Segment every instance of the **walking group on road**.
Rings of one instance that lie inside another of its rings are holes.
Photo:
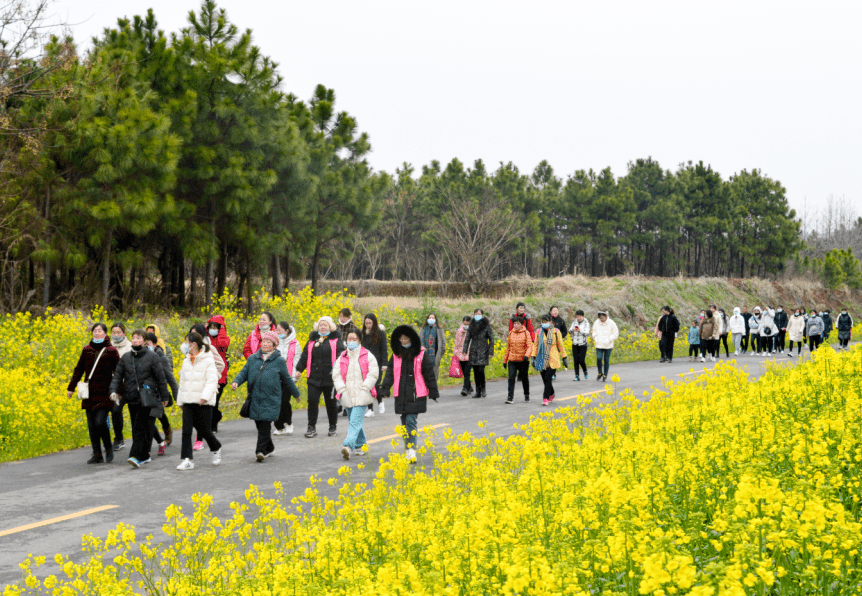
[[[415,463],[419,414],[426,413],[428,400],[439,400],[439,370],[447,345],[446,335],[436,314],[430,313],[418,331],[408,324],[396,327],[389,338],[373,313],[365,316],[360,326],[354,325],[350,309],[341,310],[337,322],[330,316],[320,317],[304,342],[299,340],[297,330],[286,321],[276,322],[272,314],[264,311],[243,345],[244,366],[230,383],[233,390],[247,384],[247,396],[239,414],[254,421],[257,433],[254,461],[263,462],[275,452],[273,437],[294,434],[292,399],[302,398],[296,383],[304,373],[307,385],[307,439],[316,438],[321,397],[325,406],[329,437],[337,435],[339,413],[348,418],[348,430],[340,454],[348,460],[368,451],[363,419],[386,412],[384,398],[394,397],[394,413],[400,416],[406,458]],[[128,408],[133,438],[127,462],[135,469],[152,462],[151,451],[155,441],[158,456],[164,455],[174,436],[165,409],[176,403],[182,410],[181,471],[194,470],[194,452],[208,447],[215,467],[222,461],[222,445],[217,438],[221,399],[229,380],[229,335],[223,316],[215,315],[205,324],[191,325],[180,348],[184,356],[176,380],[170,350],[157,324],[134,330],[127,338],[125,325],[97,323],[91,328],[91,340],[84,346],[67,389],[69,398],[77,395],[85,412],[93,453],[87,464],[109,463],[124,446],[124,408]],[[735,353],[769,356],[786,352],[790,358],[795,344],[799,356],[806,341],[811,353],[827,340],[834,327],[829,311],[796,309],[790,316],[783,309],[735,307],[731,316],[713,304],[692,320],[691,326],[683,330],[673,308],[665,305],[655,324],[662,363],[673,362],[675,340],[681,332],[687,335],[690,361],[717,361],[722,345],[729,359],[728,335]],[[590,338],[594,343],[598,382],[606,381],[619,328],[603,309],[591,324],[580,309],[569,326],[554,305],[535,327],[524,303],[518,303],[509,320],[503,363],[508,373],[507,405],[513,404],[516,385],[520,382],[525,402],[530,402],[530,367],[541,375],[543,407],[554,402],[556,373],[569,367],[568,338],[576,381],[588,380],[587,353]],[[496,353],[493,326],[482,309],[477,309],[456,329],[449,377],[464,378],[460,395],[479,399],[487,396],[485,369]],[[854,322],[845,308],[834,322],[840,349],[847,349]]]

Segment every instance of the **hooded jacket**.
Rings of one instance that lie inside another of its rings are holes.
[[[285,360],[288,371],[292,377],[296,373],[296,366],[300,359],[302,352],[302,348],[296,337],[296,331],[294,327],[290,326],[290,332],[286,338],[280,340],[277,349]],[[291,351],[291,347],[293,352],[292,358],[289,358]]]
[[[494,337],[490,322],[484,315],[480,321],[472,320],[468,328],[464,341],[465,346],[464,353],[468,356],[470,364],[474,366],[487,366],[494,353]]]
[[[774,322],[778,330],[787,329],[789,322],[789,317],[787,311],[786,313],[783,309],[779,312],[777,309],[774,316]]]
[[[592,335],[596,349],[613,349],[615,340],[619,338],[619,331],[615,322],[607,315],[604,323],[597,317],[592,326]]]
[[[823,321],[824,325],[824,335],[828,336],[833,329],[833,321],[829,312],[825,312],[821,317]]]
[[[124,337],[122,341],[118,343],[114,343],[109,335],[106,339],[107,342],[118,351],[120,357],[124,356],[127,353],[131,350],[131,344],[127,336]]]
[[[734,314],[730,317],[729,322],[729,329],[730,333],[735,334],[744,334],[746,329],[746,323],[744,318],[741,314],[740,308],[736,307],[733,312]]]
[[[361,336],[361,345],[374,355],[376,361],[381,368],[380,374],[378,378],[378,384],[382,382],[383,376],[382,367],[387,366],[388,356],[388,339],[385,332],[385,328],[382,324],[378,324],[378,329],[374,329],[367,335],[363,332]]]
[[[525,320],[524,326],[529,333],[531,338],[531,341],[535,341],[536,334],[530,315],[526,313],[523,315],[519,315],[515,313],[510,316],[509,322],[509,331],[511,332],[513,328],[514,322],[514,318],[518,316],[523,316]]]
[[[124,384],[122,403],[139,404],[140,400],[139,388],[147,385],[158,393],[158,401],[163,402],[170,399],[162,362],[159,356],[154,352],[142,346],[139,350],[130,350],[118,361],[109,389],[109,395],[118,392],[120,386]],[[151,417],[154,410],[160,410],[154,407],[151,411]]]
[[[340,397],[343,407],[350,408],[372,404],[375,400],[371,392],[378,380],[380,367],[372,353],[361,346],[351,350],[345,350],[336,361],[332,371],[332,381],[336,392]],[[363,378],[360,357],[363,353],[366,355],[368,368],[365,378]],[[347,368],[345,377],[342,376],[342,364],[346,355],[347,361]]]
[[[157,339],[156,345],[161,348],[162,352],[166,357],[171,371],[173,372],[174,366],[172,358],[172,353],[169,347],[162,338],[162,334],[160,329],[158,325],[154,323],[151,323],[146,326],[148,327],[152,327],[154,331],[153,332]]]
[[[591,326],[586,318],[579,322],[576,317],[571,325],[569,331],[571,336],[572,346],[586,346],[590,335]]]
[[[802,342],[805,334],[805,317],[801,314],[797,315],[795,314],[790,317],[787,329],[787,336],[790,342]]]
[[[414,373],[415,367],[415,361],[419,356],[421,347],[419,337],[415,330],[410,325],[400,325],[394,330],[390,338],[390,346],[392,354],[388,362],[386,374],[380,389],[382,397],[388,397],[393,386],[395,372],[394,361],[396,356],[402,359],[400,369],[399,389],[398,394],[395,398],[395,414],[419,414],[427,411],[427,400],[423,397],[417,397],[416,384]],[[440,398],[436,378],[434,374],[434,359],[425,352],[420,367],[423,380],[428,392],[428,398],[436,400]],[[400,338],[403,334],[410,337],[411,345],[405,349],[401,344]]]
[[[199,405],[201,400],[205,400],[207,406],[215,406],[218,389],[219,377],[212,348],[208,350],[203,350],[199,352],[192,363],[191,354],[187,354],[181,365],[179,388],[177,399],[177,405],[192,404]]]
[[[119,351],[111,345],[109,339],[100,344],[95,344],[91,340],[83,349],[72,375],[67,391],[77,392],[77,383],[81,380],[89,382],[89,398],[81,401],[81,409],[110,409],[115,405],[110,399],[109,389],[116,366],[120,359]],[[99,354],[104,347],[104,351],[94,372],[93,367]],[[93,370],[93,377],[89,376]]]
[[[229,358],[228,351],[231,341],[227,331],[224,317],[221,315],[215,315],[207,321],[207,327],[212,323],[216,323],[220,325],[219,332],[216,337],[208,336],[211,346],[215,347],[224,364],[224,369],[220,376],[219,383],[222,385],[227,383],[229,368]]]
[[[319,387],[331,387],[333,363],[330,340],[336,340],[336,349],[335,360],[346,348],[339,333],[336,329],[325,338],[321,338],[319,332],[314,331],[310,334],[309,339],[302,351],[300,358],[296,366],[296,373],[306,372],[308,362],[308,351],[311,350],[311,370],[307,373],[309,384]]]
[[[274,421],[278,419],[281,408],[283,392],[297,398],[301,394],[288,373],[285,361],[276,348],[265,359],[263,352],[259,350],[249,357],[240,373],[234,378],[233,383],[240,385],[248,381],[248,395],[250,399],[250,410],[249,419],[257,421]]]
[[[469,361],[469,356],[464,352],[467,347],[465,341],[469,324],[467,327],[462,323],[458,328],[455,335],[455,339],[453,351],[454,356],[461,362],[465,362]]]

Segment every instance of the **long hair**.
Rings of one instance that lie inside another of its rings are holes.
[[[204,343],[202,335],[195,331],[193,331],[188,334],[187,339],[189,344],[193,343],[197,345],[200,351],[204,351],[206,352],[210,351],[209,344]]]
[[[376,346],[380,341],[380,333],[379,324],[376,315],[373,313],[369,313],[364,316],[362,325],[360,329],[360,341],[370,336],[371,344]],[[370,332],[367,329],[365,325],[365,320],[372,320],[372,328]]]

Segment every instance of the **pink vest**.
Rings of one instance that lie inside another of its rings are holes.
[[[250,343],[251,353],[254,354],[257,352],[260,345],[261,339],[259,329],[256,327],[250,335]]]
[[[414,358],[413,365],[414,377],[417,397],[427,397],[429,393],[421,371],[422,360],[426,349],[422,348],[418,356]],[[393,394],[396,398],[399,394],[399,388],[402,362],[402,358],[393,354],[393,373],[394,377],[393,382]]]
[[[294,360],[296,355],[296,351],[299,345],[299,341],[294,339],[289,345],[287,357],[287,364],[289,373],[292,377],[295,372],[294,367]]]
[[[363,347],[360,351],[358,358],[361,374],[363,381],[366,379],[369,371],[368,354],[369,354],[368,350]],[[349,365],[349,357],[348,352],[346,349],[342,354],[340,360],[340,370],[342,379],[346,384],[346,378]],[[371,395],[376,398],[377,394],[376,388],[372,386]]]
[[[309,378],[311,369],[313,346],[315,342],[313,340],[308,342],[307,349],[307,356],[306,377]],[[334,366],[336,358],[337,346],[337,339],[331,339],[329,340],[331,351],[331,365]]]

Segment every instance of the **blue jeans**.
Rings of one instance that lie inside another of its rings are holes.
[[[343,445],[351,449],[361,449],[366,443],[366,438],[363,427],[364,418],[368,406],[355,406],[351,408],[346,408],[349,424],[347,435],[343,443]]]
[[[598,374],[606,376],[608,372],[610,361],[612,349],[601,349],[597,348],[596,351],[597,356],[597,360]],[[603,361],[604,363],[604,370],[603,367]]]
[[[407,436],[405,439],[405,448],[408,449],[415,448],[417,443],[418,431],[417,426],[418,414],[401,414],[401,420],[402,426],[406,426]]]

